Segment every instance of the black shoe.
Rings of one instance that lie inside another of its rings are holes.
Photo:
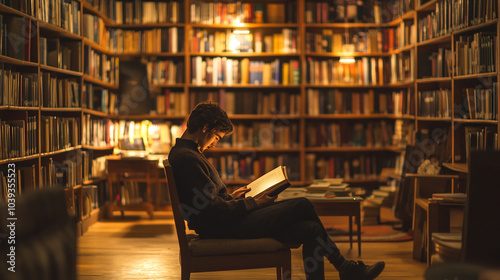
[[[349,260],[341,266],[339,274],[341,280],[370,280],[375,279],[383,270],[386,264],[382,261],[378,262],[370,266],[365,264],[361,261],[356,262],[351,260]]]

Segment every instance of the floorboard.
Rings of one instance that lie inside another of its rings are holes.
[[[124,218],[118,217],[110,221],[101,221],[93,225],[78,241],[78,257],[77,266],[78,280],[115,279],[157,279],[180,280],[179,249],[174,229],[174,223],[171,212],[157,212],[153,220],[147,219],[145,215],[138,213],[127,214]],[[388,242],[382,243],[366,242],[362,244],[362,256],[358,258],[356,243],[351,253],[349,249],[349,243],[338,243],[339,248],[347,258],[364,261],[369,264],[382,259],[386,262],[386,269],[378,279],[400,279],[423,280],[426,264],[411,259],[412,241],[408,242]],[[191,280],[227,279],[236,280],[275,279],[275,270],[273,268],[223,272],[195,273],[191,275]],[[302,264],[300,249],[292,250],[292,280],[305,279]],[[332,265],[325,264],[326,279],[338,279],[338,274]]]

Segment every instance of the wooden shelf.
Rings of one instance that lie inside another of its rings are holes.
[[[45,65],[40,65],[40,69],[42,70],[54,72],[66,75],[69,75],[79,77],[83,76],[83,73],[78,71],[62,69],[61,68]]]
[[[86,109],[82,109],[83,113],[88,114],[95,116],[106,118],[110,118],[112,116],[107,113],[99,111],[88,109],[84,108]]]
[[[33,160],[34,159],[38,159],[39,157],[39,155],[37,154],[33,155],[32,155],[20,157],[15,158],[5,159],[0,160],[0,165],[5,164],[17,162]]]
[[[40,34],[41,33],[48,33],[54,36],[55,37],[59,36],[64,38],[77,40],[81,40],[84,38],[83,37],[61,27],[43,21],[39,21]]]
[[[81,149],[81,145],[77,145],[79,146],[71,147],[67,148],[49,152],[41,153],[40,154],[41,157],[46,157],[55,155],[67,152],[74,151],[80,149]]]
[[[228,148],[218,147],[214,147],[216,148],[212,148],[207,151],[209,153],[213,152],[214,153],[221,153],[250,152],[271,153],[276,153],[295,152],[299,152],[302,150],[299,148],[289,148],[271,147],[267,148],[255,147],[234,147]]]
[[[458,30],[456,30],[452,33],[455,35],[460,35],[464,33],[476,31],[477,30],[486,28],[491,27],[496,27],[494,26],[498,23],[497,19],[493,19],[495,20],[492,20],[475,25],[466,27]]]
[[[4,63],[16,65],[26,67],[38,67],[39,65],[38,63],[27,61],[25,61],[9,57],[9,56],[0,55],[0,63]]]
[[[392,146],[387,146],[383,147],[306,147],[305,150],[307,152],[399,152],[400,150],[399,148]]]
[[[402,117],[392,114],[387,114],[376,113],[372,114],[329,114],[311,115],[307,115],[303,117],[306,119],[314,119],[312,120],[321,119],[395,119],[400,118]]]
[[[114,146],[96,146],[86,145],[82,145],[82,149],[96,150],[100,150],[102,151],[106,150],[110,150],[114,149]]]
[[[473,80],[485,78],[493,78],[493,79],[497,78],[498,73],[480,73],[478,74],[474,74],[455,76],[452,78],[455,80]]]
[[[365,52],[367,53],[361,52],[356,52],[351,55],[348,56],[357,57],[386,57],[390,56],[393,52],[383,52],[371,53]],[[345,56],[345,54],[343,53],[338,53],[330,52],[332,53],[324,52],[309,52],[305,54],[306,56],[315,57],[336,57],[334,58]]]
[[[436,122],[451,122],[452,118],[450,117],[426,117],[418,116],[415,118],[419,121]]]
[[[120,119],[127,120],[143,120],[147,119],[152,120],[150,119],[160,120],[164,119],[166,120],[170,120],[172,119],[177,120],[181,120],[186,119],[187,115],[152,115],[148,114],[146,115],[127,115],[119,116]]]
[[[114,23],[112,26],[113,28],[122,29],[144,29],[152,28],[173,27],[178,27],[183,28],[187,25],[184,23],[150,23],[130,24],[118,24]]]
[[[222,88],[269,88],[281,88],[285,89],[290,88],[290,89],[295,88],[300,88],[300,85],[275,85],[271,84],[267,85],[257,85],[247,84],[241,85],[243,84],[225,85],[191,85],[191,84],[187,87],[196,89],[197,88],[203,89],[208,88],[213,88],[217,89]]]
[[[181,58],[185,56],[184,52],[173,53],[169,52],[119,52],[114,55],[120,58],[134,57],[149,56],[168,57],[174,57]]]
[[[43,112],[78,112],[78,113],[82,111],[83,110],[79,107],[71,107],[73,108],[67,107],[42,107],[40,110]]]
[[[275,29],[276,28],[282,29],[283,28],[298,28],[300,24],[292,23],[251,23],[229,24],[206,24],[194,23],[190,23],[191,28],[212,29],[236,29],[240,28],[247,29],[259,28],[257,29],[271,28]]]
[[[105,23],[106,27],[110,27],[114,26],[114,22],[101,12],[97,9],[92,6],[88,2],[84,1],[82,3],[82,8],[85,12],[85,10],[103,19],[104,23]]]
[[[39,109],[39,107],[31,107],[17,106],[13,106],[7,105],[9,106],[0,106],[0,110],[4,110],[21,111],[38,111]]]
[[[495,125],[498,124],[498,120],[490,120],[474,119],[470,119],[454,118],[453,121],[459,123],[479,124],[491,124]]]
[[[428,78],[423,78],[417,79],[417,84],[437,83],[450,83],[451,85],[451,77],[432,77]]]
[[[113,89],[117,90],[119,87],[118,85],[112,84],[108,82],[106,82],[91,76],[86,74],[83,75],[85,83],[86,82],[89,82],[106,88]]]
[[[84,37],[83,40],[84,44],[91,47],[92,49],[109,56],[116,56],[116,53],[109,50],[105,47],[100,45],[95,42],[88,39],[89,38]]]
[[[451,33],[435,38],[433,38],[420,42],[417,43],[417,47],[425,46],[429,45],[440,44],[448,42],[450,42],[450,48],[451,46],[451,41],[452,35]]]
[[[301,118],[299,115],[281,114],[269,114],[263,115],[243,114],[231,114],[229,116],[231,120],[283,120],[297,120]]]
[[[445,180],[454,179],[459,179],[459,176],[457,175],[430,175],[422,174],[410,173],[406,173],[406,175],[405,176],[409,178],[424,178]]]
[[[242,52],[238,53],[226,52],[214,53],[216,52],[193,52],[189,54],[192,56],[214,57],[233,57],[237,58],[258,57],[297,57],[300,55],[297,53],[272,53],[264,52],[260,53]]]
[[[17,10],[8,6],[4,4],[0,4],[0,13],[6,13],[8,14],[20,16],[30,19],[34,21],[38,21],[38,19],[32,16]]]
[[[431,0],[426,3],[422,5],[418,6],[417,5],[416,11],[419,12],[427,12],[435,10],[435,6],[438,1],[439,0]]]

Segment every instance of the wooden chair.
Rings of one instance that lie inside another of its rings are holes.
[[[172,207],[180,250],[180,259],[182,275],[182,280],[189,280],[191,272],[202,272],[246,269],[276,267],[277,279],[291,279],[291,255],[290,248],[299,246],[289,246],[271,238],[247,239],[201,239],[196,236],[187,235],[185,222],[180,209],[180,203],[174,178],[172,169],[167,159],[163,161]]]

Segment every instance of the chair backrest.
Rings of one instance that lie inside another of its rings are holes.
[[[167,181],[167,187],[169,192],[174,218],[179,244],[181,251],[181,257],[185,254],[189,254],[188,242],[186,232],[186,228],[184,219],[181,208],[182,206],[180,202],[174,177],[172,168],[167,158],[163,161],[165,173]]]
[[[500,220],[498,216],[500,212],[500,174],[499,170],[500,162],[500,151],[475,151],[470,153],[469,164],[469,173],[467,187],[467,194],[468,198],[465,206],[463,236],[463,257],[465,261],[478,264],[485,266],[500,266],[500,239],[498,238],[500,230]]]

